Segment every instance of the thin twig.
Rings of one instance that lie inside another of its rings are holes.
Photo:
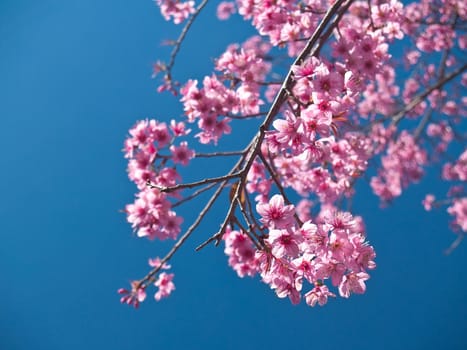
[[[418,125],[413,134],[414,134],[414,139],[415,141],[418,140],[422,133],[424,129],[431,119],[431,117],[433,113],[433,109],[431,107],[425,114],[424,116]]]
[[[218,177],[209,178],[194,182],[178,184],[173,186],[167,187],[151,183],[148,179],[147,185],[151,188],[156,189],[164,193],[170,193],[181,189],[190,188],[196,187],[211,183],[217,183],[226,180],[228,180],[239,177],[241,174],[241,172],[232,173]]]
[[[244,115],[238,115],[240,116],[229,114],[228,112],[226,115],[227,118],[233,119],[246,120],[244,119],[257,118],[263,116],[264,116],[268,113],[266,112],[258,112],[260,113],[256,113]]]
[[[354,0],[350,0],[340,9],[339,10],[337,15],[332,22],[332,24],[321,37],[319,41],[319,44],[315,52],[315,55],[318,55],[321,49],[326,41],[333,32],[334,28],[337,27],[336,24],[339,23],[342,17],[346,12]]]
[[[143,279],[138,282],[138,287],[152,283],[155,279],[156,274],[162,267],[175,253],[184,243],[195,229],[196,229],[206,214],[218,198],[228,181],[224,180],[218,187],[215,192],[201,211],[197,218],[187,230],[184,234],[174,245],[164,258],[160,262],[159,266],[156,267],[149,272]]]
[[[212,183],[194,192],[188,196],[174,203],[173,203],[171,207],[174,208],[196,197],[202,193],[216,186],[217,183]]]
[[[265,166],[271,176],[279,191],[284,199],[285,203],[289,205],[293,203],[289,200],[282,185],[276,175],[276,173],[269,163],[262,154],[261,151],[258,155],[262,162]],[[303,226],[303,223],[299,218],[295,210],[294,211],[294,217],[299,226]]]
[[[450,255],[460,244],[464,238],[465,237],[465,233],[459,233],[458,236],[455,241],[451,244],[449,248],[447,248],[444,252],[445,255]]]
[[[175,62],[176,57],[180,49],[181,45],[191,26],[201,11],[205,6],[209,0],[203,0],[192,15],[188,20],[179,36],[174,45],[174,47],[171,53],[169,62],[166,69],[169,82],[171,79],[171,70]]]
[[[259,250],[263,248],[257,240],[256,242],[255,236],[254,238],[251,234],[255,232],[250,229],[247,230],[242,224],[241,224],[237,218],[234,219],[234,220],[236,224],[241,229],[243,233],[247,235],[256,247]]]
[[[260,224],[257,220],[253,213],[253,210],[251,201],[249,196],[246,196],[246,203],[248,208],[248,212],[250,217],[250,219],[254,224],[257,230],[259,230],[262,235],[265,235],[265,233]],[[260,241],[260,237],[253,232],[254,233],[256,238]]]
[[[433,108],[430,108],[425,114],[423,118],[420,122],[414,132],[414,139],[417,140],[421,135],[426,126],[429,122],[433,113]],[[444,76],[445,75],[446,63],[447,59],[449,56],[450,50],[446,49],[443,53],[439,67],[437,75],[438,79]]]
[[[430,94],[435,90],[438,89],[462,73],[467,69],[467,64],[465,64],[441,79],[436,83],[432,85],[432,86],[421,93],[417,95],[407,104],[399,111],[394,114],[389,118],[392,119],[392,125],[397,125],[404,116],[408,112],[414,108],[426,98]]]
[[[195,158],[206,158],[222,156],[232,156],[241,155],[245,152],[243,151],[230,151],[226,152],[221,152],[203,153],[197,153],[195,154]]]

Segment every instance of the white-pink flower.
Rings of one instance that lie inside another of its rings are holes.
[[[284,229],[274,229],[269,231],[268,243],[269,242],[271,246],[272,255],[277,258],[281,258],[285,256],[293,257],[297,257],[299,253],[299,245],[303,239],[302,236],[286,230]]]
[[[314,307],[317,303],[321,306],[325,305],[327,303],[328,297],[335,297],[335,294],[331,293],[326,285],[317,285],[311,290],[305,294],[305,298],[306,302],[309,306]]]
[[[223,20],[227,20],[231,15],[235,13],[235,4],[232,2],[223,1],[218,5],[216,14],[217,14],[218,19]]]
[[[194,157],[195,153],[194,151],[188,148],[188,145],[186,141],[184,141],[179,144],[181,145],[177,147],[173,145],[169,148],[172,153],[172,159],[174,163],[179,163],[185,166],[188,165],[189,161]]]
[[[175,286],[173,282],[172,282],[174,275],[175,274],[168,274],[164,272],[162,272],[159,276],[155,283],[154,283],[156,287],[159,287],[159,289],[155,294],[154,298],[158,301],[163,298],[167,297],[171,294],[174,289],[175,291]]]
[[[348,298],[351,293],[362,294],[365,292],[366,288],[365,281],[371,277],[367,273],[363,272],[355,273],[352,272],[343,276],[343,278],[339,286],[339,294],[343,297]]]
[[[285,228],[293,223],[294,205],[284,205],[284,198],[280,195],[276,194],[270,199],[269,203],[257,203],[256,208],[257,212],[262,216],[261,221],[263,223],[267,226],[272,229],[276,228],[278,229]]]

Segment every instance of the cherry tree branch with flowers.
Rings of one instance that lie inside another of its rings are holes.
[[[120,289],[121,301],[136,307],[146,298],[146,292],[152,283],[157,287],[156,300],[169,296],[175,287],[168,262],[195,231],[217,201],[228,200],[227,210],[218,230],[195,249],[200,250],[209,244],[224,241],[229,264],[240,277],[258,275],[279,296],[297,304],[303,299],[310,306],[325,305],[330,297],[364,293],[370,270],[376,268],[374,248],[367,241],[362,217],[349,213],[356,181],[370,175],[369,184],[384,206],[393,201],[411,184],[420,181],[427,165],[437,162],[443,164],[443,179],[455,182],[444,200],[437,202],[430,193],[422,203],[428,211],[444,202],[453,218],[452,227],[458,236],[449,251],[457,246],[467,230],[467,199],[465,189],[467,177],[467,150],[455,161],[442,163],[452,142],[464,139],[461,132],[467,101],[461,90],[467,85],[467,66],[458,59],[467,45],[467,38],[462,32],[467,19],[466,10],[461,1],[447,0],[433,2],[425,0],[406,5],[396,0],[273,1],[241,0],[220,2],[217,9],[218,18],[225,21],[236,12],[256,28],[259,34],[240,44],[233,44],[216,60],[214,72],[203,79],[201,87],[195,79],[182,85],[172,79],[175,60],[191,26],[208,2],[204,0],[195,8],[195,1],[156,0],[163,16],[176,24],[186,22],[166,64],[158,61],[154,72],[163,76],[159,92],[167,90],[181,95],[186,121],[161,122],[153,119],[140,121],[130,130],[125,146],[129,177],[139,187],[135,202],[126,206],[127,217],[138,237],[153,239],[178,239],[163,258],[150,259],[151,270],[141,279],[131,282],[131,289]],[[218,144],[224,135],[233,132],[231,122],[252,123],[258,131],[242,151],[196,152],[188,146],[189,129],[187,123],[197,127],[196,139],[202,144]],[[227,173],[182,183],[179,167],[189,165],[195,158],[210,158],[215,162],[220,157],[239,157]],[[214,191],[192,223],[181,236],[183,219],[173,210],[210,190]],[[285,50],[291,61],[286,75],[278,85],[273,58]],[[403,67],[390,55],[389,49],[397,39],[410,42]],[[439,55],[441,63],[437,70],[433,63]]]

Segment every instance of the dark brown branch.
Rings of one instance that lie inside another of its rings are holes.
[[[151,270],[143,279],[139,281],[138,287],[142,286],[146,286],[153,282],[157,273],[162,267],[175,253],[184,243],[195,229],[196,229],[206,214],[218,198],[228,181],[224,180],[218,187],[215,192],[201,211],[197,218],[178,241],[174,245],[164,258],[160,260],[160,265]]]
[[[279,112],[283,104],[287,99],[287,91],[291,90],[294,82],[292,66],[301,65],[308,56],[315,55],[321,47],[317,44],[323,32],[346,0],[337,0],[328,10],[316,29],[312,36],[294,62],[290,68],[286,77],[267,114],[256,135],[252,140],[247,148],[248,152],[245,158],[246,163],[240,172],[240,180],[226,215],[219,231],[195,249],[199,250],[211,242],[216,241],[216,246],[219,244],[225,231],[235,212],[237,205],[237,200],[246,183],[246,176],[260,150],[267,131],[270,127],[275,117]],[[339,21],[334,21],[332,26],[336,26]],[[351,0],[347,3],[353,2]]]
[[[267,131],[276,115],[287,98],[287,91],[293,86],[293,72],[291,66],[280,90],[260,127],[258,132],[244,151],[243,155],[229,173],[225,176],[207,179],[196,182],[169,187],[164,188],[156,185],[152,188],[158,188],[162,191],[167,192],[175,191],[182,188],[190,188],[207,184],[221,182],[215,192],[201,211],[197,218],[161,261],[160,265],[151,270],[143,279],[139,281],[137,288],[144,287],[155,281],[155,277],[157,273],[162,267],[176,252],[184,243],[198,226],[215,202],[219,197],[229,180],[240,177],[237,187],[224,221],[219,232],[198,247],[198,250],[216,239],[216,246],[220,241],[230,220],[234,215],[236,207],[240,203],[240,195],[244,190],[246,183],[247,175],[256,157],[259,153]],[[294,65],[300,65],[309,55],[313,55],[319,50],[319,46],[315,46],[324,30],[345,0],[337,0],[331,8],[329,9],[305,47],[294,62]],[[169,65],[169,71],[173,64],[181,43],[194,19],[207,2],[206,0],[201,3],[196,12],[189,20],[175,46]],[[243,164],[242,170],[238,171],[239,167]]]

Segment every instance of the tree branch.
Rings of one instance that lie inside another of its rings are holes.
[[[203,0],[196,9],[192,16],[188,20],[178,38],[175,43],[172,51],[170,56],[170,60],[166,68],[166,72],[167,80],[171,82],[171,70],[175,62],[176,57],[180,49],[182,43],[190,28],[201,11],[205,6],[208,2],[208,0]]]
[[[286,77],[283,82],[281,88],[275,98],[262,124],[260,125],[259,130],[246,149],[248,150],[247,155],[245,158],[246,163],[240,172],[240,180],[226,215],[219,231],[195,249],[199,250],[211,242],[216,241],[216,247],[220,242],[229,222],[234,214],[237,204],[237,200],[246,183],[246,177],[256,157],[260,151],[267,130],[269,130],[273,120],[280,110],[288,95],[287,91],[291,90],[294,82],[292,66],[300,65],[308,56],[314,55],[320,50],[320,45],[316,45],[324,31],[333,18],[338,12],[342,5],[347,0],[337,0],[329,9],[318,26],[306,45],[290,67]],[[331,26],[336,26],[339,21],[334,21]],[[347,6],[354,0],[349,0]]]
[[[456,77],[464,72],[467,68],[467,64],[465,64],[441,79],[436,83],[426,90],[421,93],[417,95],[406,105],[399,111],[394,114],[388,119],[392,119],[391,125],[397,125],[401,121],[405,114],[414,108],[426,98],[430,94],[435,90],[438,89]]]
[[[157,189],[164,193],[169,193],[174,192],[181,189],[190,188],[196,187],[211,183],[215,183],[223,181],[232,179],[238,177],[243,173],[240,172],[231,173],[218,177],[209,178],[194,182],[174,185],[169,187],[162,186],[152,183],[148,180],[147,184],[150,188]]]

